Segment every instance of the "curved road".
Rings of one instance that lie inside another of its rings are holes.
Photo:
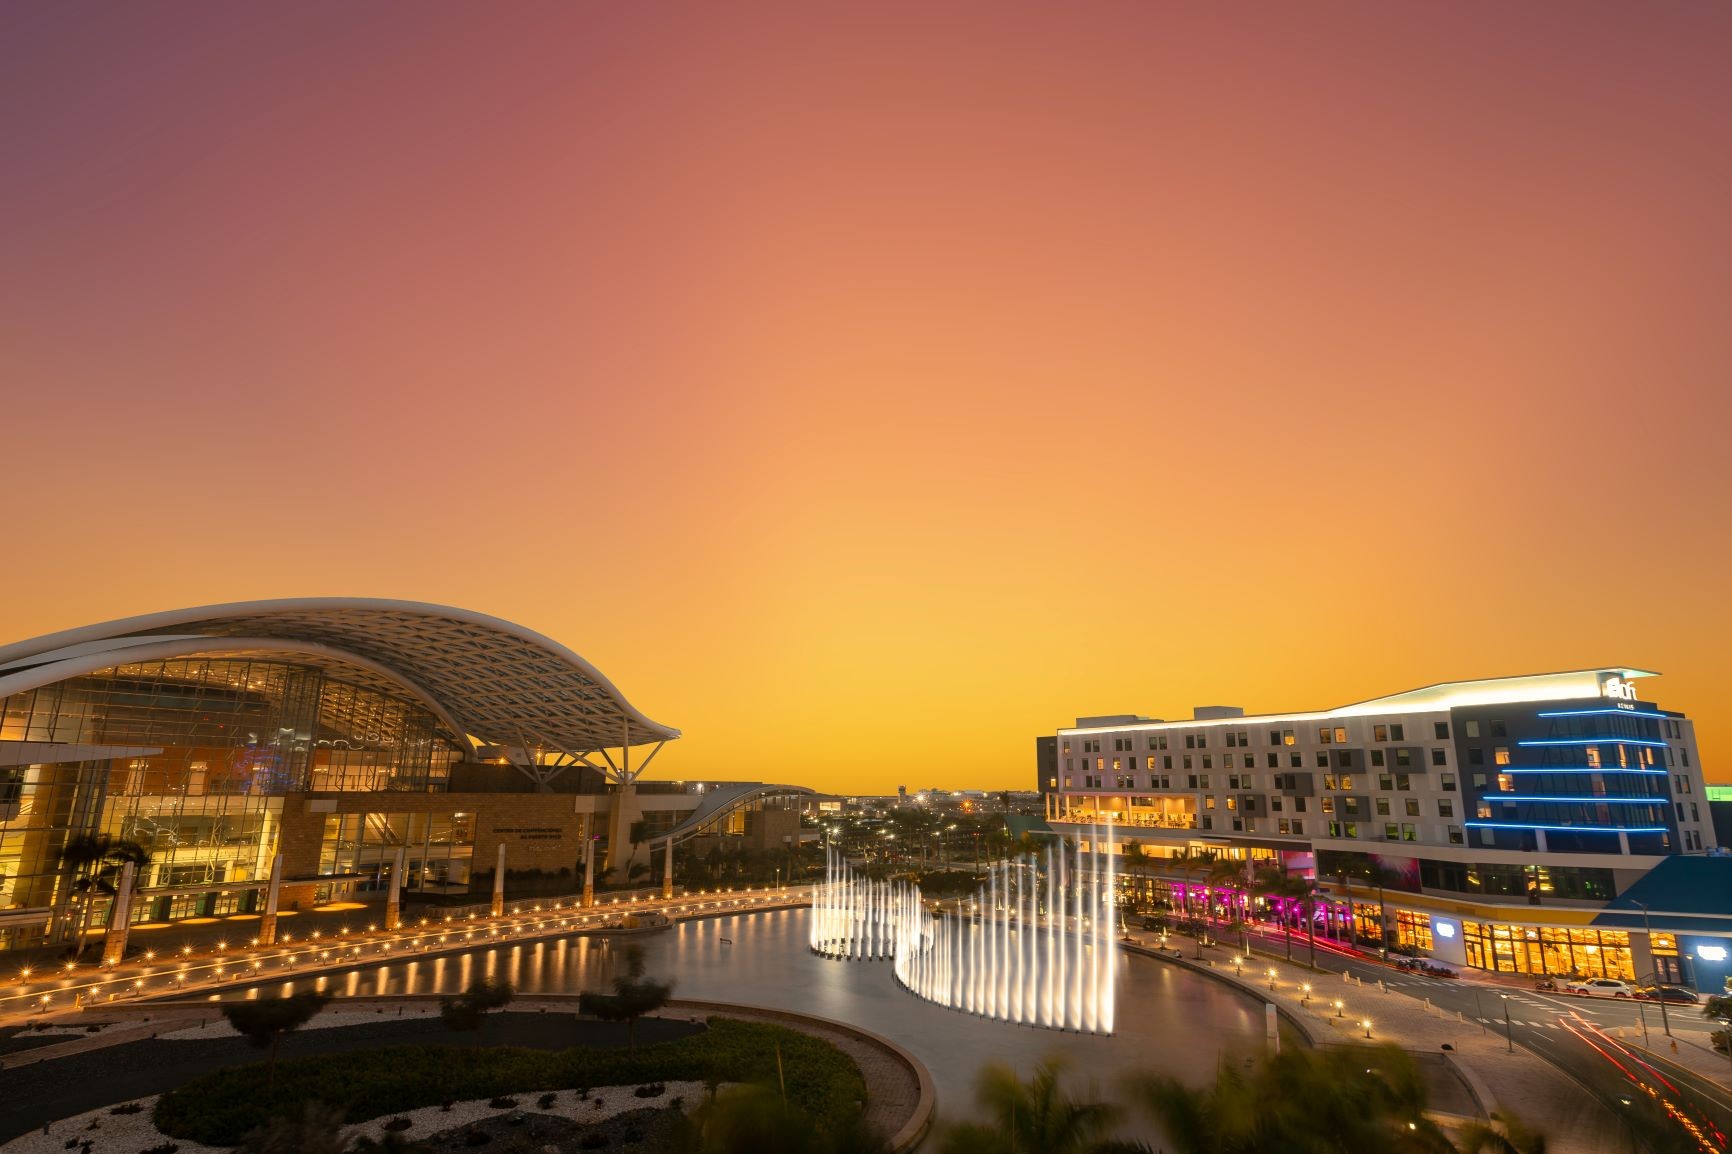
[[[1557,1067],[1622,1117],[1643,1099],[1655,1104],[1695,1138],[1702,1154],[1723,1154],[1732,1149],[1732,1091],[1675,1063],[1656,1060],[1608,1034],[1612,1028],[1641,1029],[1644,1019],[1655,1047],[1664,1043],[1658,1004],[1622,999],[1553,994],[1457,979],[1435,978],[1329,949],[1319,941],[1318,966],[1337,973],[1344,969],[1366,982],[1382,981],[1389,988],[1465,1016],[1493,1034],[1506,1034],[1504,1011],[1509,1010],[1507,1037]],[[1285,954],[1282,936],[1256,932],[1251,935],[1258,948],[1269,954]],[[1702,1022],[1699,1009],[1675,1004],[1667,1008],[1674,1021]],[[1305,939],[1294,937],[1294,961],[1308,960]]]

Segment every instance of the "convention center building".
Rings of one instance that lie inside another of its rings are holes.
[[[104,923],[104,873],[79,862],[96,847],[128,842],[144,850],[129,907],[134,925],[247,913],[257,908],[278,854],[282,909],[307,908],[384,891],[399,860],[404,896],[466,893],[504,861],[506,876],[584,873],[641,875],[682,846],[727,843],[763,851],[793,844],[810,790],[758,783],[639,781],[677,730],[649,719],[593,666],[559,643],[519,625],[461,609],[391,600],[317,598],[231,604],[151,614],[0,646],[0,949],[50,944]]]

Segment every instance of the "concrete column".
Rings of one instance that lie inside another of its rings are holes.
[[[406,865],[406,847],[398,846],[394,857],[383,928],[387,930],[397,930],[401,923],[401,900],[402,878]]]
[[[674,842],[671,836],[666,840],[661,897],[665,900],[671,899],[673,895],[673,862]]]
[[[123,959],[127,945],[130,926],[130,910],[137,866],[132,862],[127,862],[124,866],[113,902],[103,952],[102,961],[104,966],[115,966]]]
[[[502,915],[504,911],[505,865],[506,856],[504,843],[502,841],[498,847],[496,867],[494,874],[494,882],[490,910],[492,916],[497,917]]]
[[[273,857],[267,889],[265,910],[261,918],[259,937],[260,944],[266,946],[275,945],[277,938],[278,906],[282,873],[283,855],[279,853]]]
[[[594,907],[594,818],[593,814],[586,817],[584,825],[584,879],[582,895],[582,904],[584,908]]]

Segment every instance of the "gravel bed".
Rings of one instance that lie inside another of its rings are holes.
[[[707,1090],[702,1082],[668,1082],[653,1096],[639,1097],[637,1085],[594,1089],[581,1101],[574,1090],[534,1091],[510,1095],[515,1106],[493,1105],[493,1099],[479,1099],[454,1103],[449,1109],[437,1106],[377,1118],[345,1129],[351,1143],[364,1135],[380,1141],[388,1131],[387,1124],[405,1119],[410,1125],[394,1127],[406,1138],[419,1141],[435,1139],[452,1149],[464,1148],[461,1132],[481,1124],[504,1139],[539,1117],[558,1120],[564,1127],[544,1144],[576,1150],[575,1141],[596,1124],[632,1114],[644,1114],[643,1122],[614,1128],[605,1149],[621,1148],[625,1129],[648,1131],[652,1116],[674,1108],[690,1109],[702,1101]],[[0,1154],[77,1154],[85,1140],[90,1142],[89,1154],[135,1154],[170,1141],[179,1147],[176,1154],[225,1154],[226,1149],[161,1135],[151,1120],[158,1095],[123,1104],[141,1109],[117,1115],[108,1106],[53,1123],[46,1132],[35,1131],[0,1146]],[[520,1116],[517,1126],[506,1121],[510,1115]],[[544,1094],[553,1094],[553,1100],[543,1107]],[[504,1150],[505,1142],[487,1144]]]

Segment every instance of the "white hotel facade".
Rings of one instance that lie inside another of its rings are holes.
[[[1235,707],[1201,707],[1183,722],[1124,715],[1083,718],[1037,743],[1048,822],[1060,835],[1084,839],[1090,823],[1111,822],[1120,845],[1133,842],[1154,859],[1187,857],[1201,850],[1316,877],[1364,936],[1460,965],[1523,973],[1583,973],[1692,982],[1718,990],[1732,932],[1732,859],[1717,847],[1691,719],[1643,699],[1647,670],[1606,668],[1440,684],[1326,710],[1252,716]],[[1379,867],[1386,880],[1383,910],[1365,884],[1331,881],[1342,860]]]

